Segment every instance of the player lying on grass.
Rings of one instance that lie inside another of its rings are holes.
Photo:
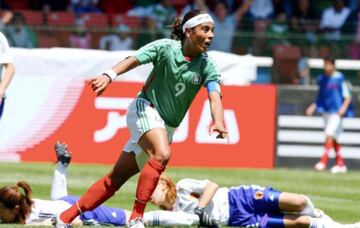
[[[180,212],[180,211],[199,215],[201,221],[209,219],[210,216],[221,225],[240,227],[283,228],[360,228],[360,223],[344,225],[334,221],[322,211],[315,208],[310,199],[304,195],[286,192],[280,192],[270,187],[263,187],[254,185],[248,186],[242,185],[237,187],[227,188],[223,187],[221,188],[214,182],[207,180],[183,179],[176,184],[168,177],[163,174],[152,196],[151,202],[163,209]]]
[[[77,197],[68,195],[67,190],[67,179],[66,175],[68,166],[71,160],[71,156],[67,149],[66,144],[56,143],[55,148],[58,160],[51,189],[51,196],[52,200],[32,199],[32,191],[29,183],[22,181],[18,182],[16,186],[7,186],[0,188],[0,223],[11,223],[37,225],[51,225],[51,220],[64,210],[68,208],[76,202]],[[100,206],[95,209],[82,214],[73,222],[77,225],[93,225],[102,224],[118,226],[125,226],[130,216],[130,211],[104,206]],[[188,214],[183,212],[175,213],[168,211],[160,211],[145,212],[144,221],[146,225],[150,226],[154,225],[159,226],[186,225],[195,225],[199,224],[199,216],[192,214]]]

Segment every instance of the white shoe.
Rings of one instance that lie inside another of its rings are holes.
[[[145,228],[143,221],[143,219],[139,217],[135,219],[129,221],[129,223],[127,227],[130,228]]]
[[[345,165],[341,166],[337,165],[334,165],[331,169],[330,171],[332,174],[345,173],[347,172],[347,167]]]
[[[315,164],[314,169],[317,171],[324,171],[326,168],[326,164],[323,163],[323,162],[319,162]]]
[[[53,218],[52,223],[52,225],[56,228],[72,228],[74,227],[70,224],[64,223],[62,220],[61,222],[60,215],[61,214],[57,215],[57,217]]]

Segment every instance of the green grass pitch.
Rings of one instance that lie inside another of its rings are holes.
[[[295,169],[281,169],[267,170],[245,169],[235,169],[179,168],[169,167],[167,172],[177,181],[182,178],[188,177],[213,180],[222,186],[236,186],[242,184],[254,184],[266,186],[270,185],[279,190],[306,194],[312,199],[316,206],[322,209],[333,218],[338,221],[344,223],[352,223],[360,220],[360,171],[351,171],[347,174],[333,175],[328,172],[321,173],[317,173],[311,170]],[[14,184],[20,180],[27,180],[32,186],[35,198],[49,199],[50,195],[50,188],[55,166],[49,163],[0,163],[0,187],[9,184]],[[89,165],[71,164],[68,170],[68,184],[69,194],[76,195],[81,195],[92,183],[111,169],[111,166],[99,165]],[[112,198],[105,205],[116,207],[120,207],[131,210],[136,186],[137,175],[123,186],[121,190]],[[18,225],[13,225],[3,224],[0,228],[11,227],[23,227]],[[152,205],[148,205],[147,210],[155,209]]]

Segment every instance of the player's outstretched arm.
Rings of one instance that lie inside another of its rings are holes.
[[[102,75],[94,77],[90,82],[91,85],[94,92],[95,92],[96,96],[100,96],[105,90],[108,85],[119,75],[125,73],[130,70],[136,67],[140,64],[138,60],[134,57],[129,57],[124,60],[120,62],[110,69],[104,72]]]
[[[218,134],[217,138],[221,138],[222,139],[226,138],[229,143],[231,141],[230,140],[228,132],[224,125],[223,108],[221,97],[220,93],[216,92],[210,92],[208,96],[209,96],[210,106],[212,117],[214,121],[214,124],[210,127],[209,131],[210,135],[215,132],[219,133]]]

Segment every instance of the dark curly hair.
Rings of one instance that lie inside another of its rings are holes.
[[[185,14],[184,18],[178,17],[176,17],[172,25],[172,31],[171,38],[176,40],[180,40],[183,41],[185,37],[183,32],[182,29],[183,25],[189,20],[197,15],[206,13],[205,11],[201,11],[196,9],[194,9]]]

